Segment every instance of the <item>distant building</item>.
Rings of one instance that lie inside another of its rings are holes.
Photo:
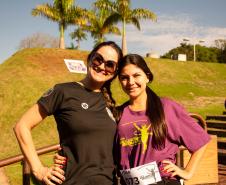
[[[187,61],[187,59],[186,54],[178,54],[178,59],[177,57],[178,61]]]
[[[160,57],[159,53],[155,52],[150,52],[146,54],[146,57],[153,58],[160,58]]]

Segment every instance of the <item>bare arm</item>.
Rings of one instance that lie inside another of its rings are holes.
[[[187,178],[183,178],[186,179],[190,179],[194,174],[201,159],[204,153],[207,146],[207,144],[203,146],[199,149],[200,150],[195,151],[191,156],[189,161],[184,170],[187,172],[188,172],[188,174]]]
[[[36,126],[44,119],[45,119],[47,115],[43,110],[38,104],[35,104],[26,112],[24,114],[16,124],[14,128],[15,133],[21,149],[24,155],[30,166],[33,173],[38,180],[45,181],[49,181],[49,178],[56,174],[51,174],[52,172],[52,168],[48,168],[44,166],[41,162],[35,149],[31,134],[31,130]],[[54,176],[52,180],[56,181],[55,177]],[[47,183],[52,184],[54,183],[49,182]]]
[[[204,153],[207,146],[207,144],[206,144],[192,154],[189,160],[189,161],[184,169],[182,169],[177,166],[170,161],[164,160],[165,161],[161,161],[165,164],[164,170],[167,172],[171,173],[171,176],[175,176],[177,175],[184,179],[188,180],[189,179],[193,176],[202,157]]]
[[[38,104],[34,104],[27,112],[26,111],[20,119],[16,124],[14,128],[15,133],[21,149],[30,166],[32,171],[36,177],[37,179],[42,180],[44,174],[42,174],[43,169],[44,167],[41,162],[36,152],[34,144],[32,139],[31,132],[32,128],[36,126],[47,116]]]

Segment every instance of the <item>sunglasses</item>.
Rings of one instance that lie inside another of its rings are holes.
[[[111,60],[106,60],[108,61],[104,60],[104,59],[102,55],[96,52],[96,54],[95,52],[91,58],[91,61],[93,66],[96,67],[100,66],[103,62],[104,63],[105,69],[106,72],[113,73],[115,72],[117,68],[117,64],[116,62]]]

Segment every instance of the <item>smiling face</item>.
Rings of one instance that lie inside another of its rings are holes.
[[[88,76],[92,79],[93,82],[100,83],[104,83],[109,80],[113,78],[115,74],[117,69],[116,68],[111,72],[109,72],[109,66],[111,67],[112,63],[111,65],[107,62],[111,62],[117,65],[118,61],[118,54],[115,49],[110,46],[104,46],[102,47],[95,52],[101,57],[99,58],[93,58],[93,62],[92,59],[89,64],[88,72]],[[101,60],[99,59],[101,58]],[[112,67],[114,67],[113,65]]]
[[[148,77],[142,69],[133,64],[129,64],[125,66],[124,66],[121,71],[119,75],[119,79],[123,89],[125,93],[127,93],[130,97],[130,99],[135,99],[146,94],[146,86],[149,81]]]

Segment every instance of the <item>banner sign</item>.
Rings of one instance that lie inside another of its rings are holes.
[[[76,60],[68,59],[64,59],[64,61],[69,71],[73,73],[82,73],[86,74],[87,72],[87,68],[82,60]]]

